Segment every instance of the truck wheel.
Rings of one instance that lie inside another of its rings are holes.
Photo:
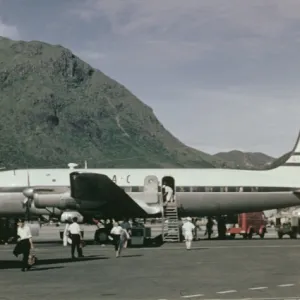
[[[265,235],[265,232],[264,232],[259,235],[261,239],[263,239]]]
[[[233,240],[234,239],[236,235],[234,234],[230,234],[230,236]]]
[[[253,235],[252,230],[250,233],[249,231],[248,238],[248,239],[252,239]]]

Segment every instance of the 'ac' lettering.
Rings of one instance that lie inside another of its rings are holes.
[[[116,183],[117,183],[117,178],[115,174],[112,179],[113,182]]]
[[[128,179],[130,179],[130,175],[127,175],[127,183],[130,184],[130,180]]]

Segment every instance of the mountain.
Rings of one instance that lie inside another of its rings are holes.
[[[66,167],[69,162],[81,163],[86,159],[89,167],[190,167],[194,168],[205,167],[211,168],[224,163],[222,157],[217,163],[214,157],[186,146],[165,129],[155,116],[152,109],[143,103],[123,86],[81,60],[69,50],[59,45],[52,45],[37,41],[26,42],[0,38],[0,167],[4,166],[8,168],[26,168]]]
[[[236,150],[232,150],[234,151],[226,152],[221,152],[214,155],[214,157],[219,158],[223,160],[228,162],[227,164],[232,167],[235,165],[242,169],[261,169],[265,168],[266,164],[270,163],[274,161],[274,158],[267,155],[263,153],[257,152],[244,152]]]

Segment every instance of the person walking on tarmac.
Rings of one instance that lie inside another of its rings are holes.
[[[189,250],[190,250],[192,243],[195,227],[195,226],[191,221],[193,220],[189,217],[187,217],[186,221],[182,227],[184,236],[185,237],[186,249]]]
[[[19,219],[18,224],[17,234],[18,238],[18,242],[13,252],[13,253],[16,257],[20,254],[23,254],[22,265],[22,271],[25,272],[25,271],[30,269],[30,267],[28,263],[30,252],[30,250],[34,248],[32,240],[32,237],[30,227],[26,224],[24,219]]]
[[[78,257],[84,257],[82,251],[81,242],[82,244],[82,239],[81,230],[79,224],[76,222],[78,221],[77,217],[74,217],[73,219],[73,223],[69,226],[68,231],[70,233],[72,242],[71,249],[71,253],[72,259],[75,259],[75,246],[77,251]]]
[[[120,253],[120,248],[121,244],[120,242],[121,234],[123,230],[123,229],[119,224],[118,222],[114,222],[113,225],[114,226],[111,230],[110,233],[113,238],[113,243],[115,248],[116,256],[117,257],[119,257]]]
[[[212,236],[213,231],[212,229],[214,224],[212,219],[213,218],[209,217],[208,216],[206,226],[206,230],[205,235],[207,234],[208,236],[209,241],[211,238],[211,234]]]
[[[123,234],[121,238],[123,237],[124,241],[123,242],[123,248],[127,248],[128,240],[130,239],[131,231],[131,226],[127,218],[124,218],[124,220],[120,226],[124,229],[124,230]]]

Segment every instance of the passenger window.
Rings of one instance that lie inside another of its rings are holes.
[[[143,192],[143,187],[141,186],[132,186],[132,192]]]
[[[213,190],[211,191],[216,192],[220,192],[221,190],[221,188],[219,187],[213,187]]]
[[[185,186],[183,188],[183,192],[190,192],[191,191],[191,187]]]
[[[244,187],[243,190],[245,192],[251,192],[252,190],[252,188],[250,187]]]
[[[195,186],[193,187],[191,187],[191,191],[194,192],[205,192],[205,187]]]
[[[237,192],[237,188],[235,187],[228,187],[228,192]]]
[[[190,187],[184,186],[180,186],[176,187],[176,192],[190,192]]]
[[[213,191],[212,187],[205,187],[205,192],[212,192]]]
[[[176,192],[182,192],[182,191],[180,186],[176,186]]]

